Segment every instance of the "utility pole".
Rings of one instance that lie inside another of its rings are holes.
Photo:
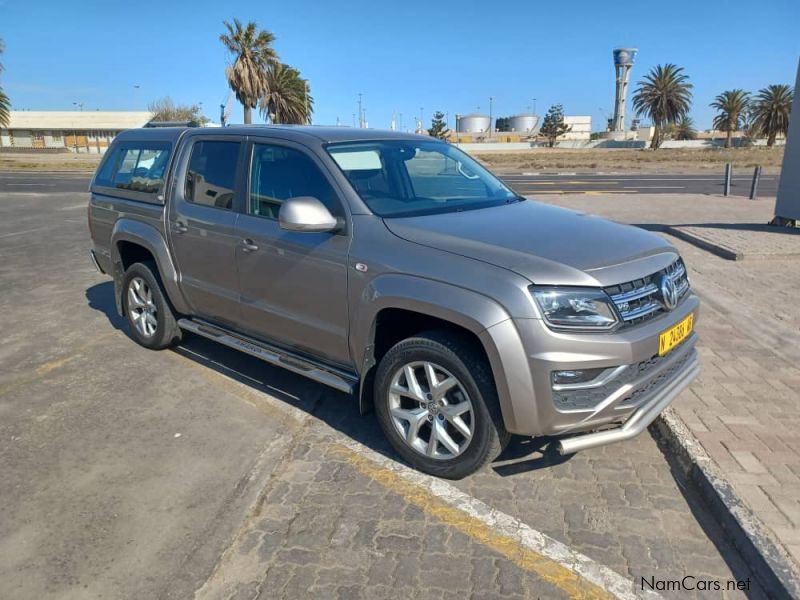
[[[424,108],[422,107],[420,107],[420,130],[424,130],[424,112],[423,114]]]
[[[363,128],[363,122],[362,101],[362,93],[358,93],[358,111],[359,119],[358,117],[359,128]]]
[[[535,98],[533,98],[533,113],[535,116],[536,112],[536,105],[537,99]]]
[[[489,96],[489,136],[491,139],[493,133],[494,125],[492,120],[493,116],[492,117],[493,105],[493,96]]]

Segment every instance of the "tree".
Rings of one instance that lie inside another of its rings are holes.
[[[151,121],[179,121],[183,122],[188,121],[203,124],[210,120],[200,113],[201,109],[199,105],[176,105],[171,98],[168,96],[151,102],[148,106],[148,110],[153,114]]]
[[[744,126],[749,102],[749,94],[741,89],[732,89],[724,92],[718,95],[710,105],[713,108],[717,109],[718,113],[713,121],[713,127],[718,130],[727,132],[725,147],[730,149],[732,140],[732,133]]]
[[[662,142],[662,135],[667,125],[676,123],[689,112],[692,96],[692,84],[688,82],[688,76],[683,73],[683,69],[673,64],[655,66],[648,75],[638,82],[638,87],[633,97],[633,105],[638,115],[646,115],[654,125],[654,133],[650,148],[656,150]]]
[[[234,19],[233,24],[223,21],[228,33],[220,35],[220,40],[235,58],[232,65],[226,68],[226,76],[231,89],[235,92],[237,99],[244,107],[244,123],[249,125],[252,121],[251,110],[257,106],[260,99],[266,91],[266,74],[268,67],[278,61],[278,55],[272,47],[275,37],[271,32],[259,29],[255,22],[248,22],[244,28],[238,19]]]
[[[444,119],[445,117],[444,113],[437,111],[432,116],[431,126],[427,131],[430,136],[439,139],[446,139],[449,133],[449,128],[448,130]]]
[[[307,80],[302,78],[298,70],[281,63],[274,63],[267,68],[265,82],[265,91],[260,100],[260,112],[273,123],[296,124],[310,123],[310,116],[313,111],[313,98],[311,97]]]
[[[674,126],[674,139],[679,140],[693,140],[697,138],[697,132],[694,125],[694,121],[688,115],[684,115]]]
[[[545,137],[548,141],[548,145],[550,148],[554,147],[557,138],[571,131],[571,126],[565,124],[563,110],[563,106],[559,104],[550,107],[543,121],[539,134]]]
[[[510,117],[498,117],[495,122],[495,127],[497,131],[502,132],[507,132],[511,130],[511,121]]]
[[[7,127],[10,121],[10,111],[11,107],[10,100],[1,87],[0,88],[0,127]],[[0,54],[2,54],[4,50],[4,44],[2,39],[0,39]],[[0,73],[2,73],[4,69],[3,63],[0,63]]]
[[[778,134],[786,135],[788,131],[789,116],[790,116],[793,98],[793,89],[788,85],[779,84],[769,86],[759,91],[756,97],[753,109],[753,119],[754,129],[761,135],[767,137],[767,146],[773,146]]]

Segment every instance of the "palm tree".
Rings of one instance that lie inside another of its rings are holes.
[[[788,131],[789,116],[790,116],[793,98],[793,89],[788,85],[777,84],[769,86],[759,91],[756,97],[753,110],[754,125],[759,134],[767,136],[767,146],[773,146],[778,134],[786,135]]]
[[[235,57],[233,64],[226,68],[226,76],[231,89],[235,92],[237,99],[244,106],[244,124],[252,123],[251,110],[257,106],[259,99],[266,91],[266,71],[269,66],[277,62],[278,56],[272,47],[275,37],[271,32],[259,29],[255,22],[248,22],[244,28],[238,19],[234,19],[233,24],[223,21],[228,33],[220,35],[220,40]]]
[[[633,97],[633,105],[638,115],[646,115],[654,125],[655,130],[651,145],[651,149],[657,149],[662,142],[662,133],[667,125],[675,123],[688,113],[691,102],[693,85],[688,82],[688,76],[683,73],[683,68],[672,64],[655,66],[645,78],[638,82],[638,87]]]
[[[3,91],[2,87],[0,87],[0,127],[7,127],[10,120],[10,109],[11,107],[9,98]],[[0,54],[2,54],[4,50],[4,44],[1,38],[0,40]],[[0,74],[4,69],[2,63],[0,63]]]
[[[749,94],[741,89],[732,89],[724,92],[718,95],[710,105],[713,108],[717,109],[718,113],[713,122],[713,127],[718,130],[727,132],[725,147],[730,149],[732,140],[732,135],[734,131],[738,131],[745,123],[746,116],[749,103]]]
[[[282,63],[278,63],[269,66],[266,73],[266,90],[260,101],[260,112],[273,123],[302,124],[310,122],[310,115],[313,110],[313,99],[309,93],[308,81],[302,78],[298,70]]]
[[[677,140],[694,140],[697,136],[697,132],[695,128],[693,119],[687,115],[683,115],[680,119],[674,126],[674,138]]]

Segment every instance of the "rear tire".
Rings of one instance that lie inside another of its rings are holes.
[[[122,285],[122,304],[124,313],[129,325],[131,337],[139,344],[149,349],[160,350],[171,346],[180,341],[181,331],[177,324],[176,316],[164,293],[155,263],[148,261],[133,264],[126,270]]]
[[[380,426],[391,445],[405,460],[420,471],[446,479],[460,479],[483,468],[500,454],[510,439],[503,424],[493,378],[487,360],[469,341],[448,332],[433,331],[421,333],[398,343],[388,351],[379,364],[375,379],[375,410]]]

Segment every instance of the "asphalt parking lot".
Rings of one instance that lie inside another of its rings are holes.
[[[452,485],[406,471],[384,443],[373,416],[360,417],[354,402],[341,394],[190,335],[174,351],[150,352],[131,342],[115,309],[110,279],[94,271],[88,259],[85,177],[37,176],[31,181],[0,173],[0,276],[3,339],[0,393],[0,581],[3,598],[294,598],[298,597],[341,598],[501,598],[639,597],[641,579],[747,580],[751,575],[687,482],[681,479],[652,435],[644,435],[628,443],[559,458],[543,450],[542,440],[518,439],[490,469]],[[741,592],[690,591],[672,597],[742,597]],[[749,597],[763,595],[751,579]]]

